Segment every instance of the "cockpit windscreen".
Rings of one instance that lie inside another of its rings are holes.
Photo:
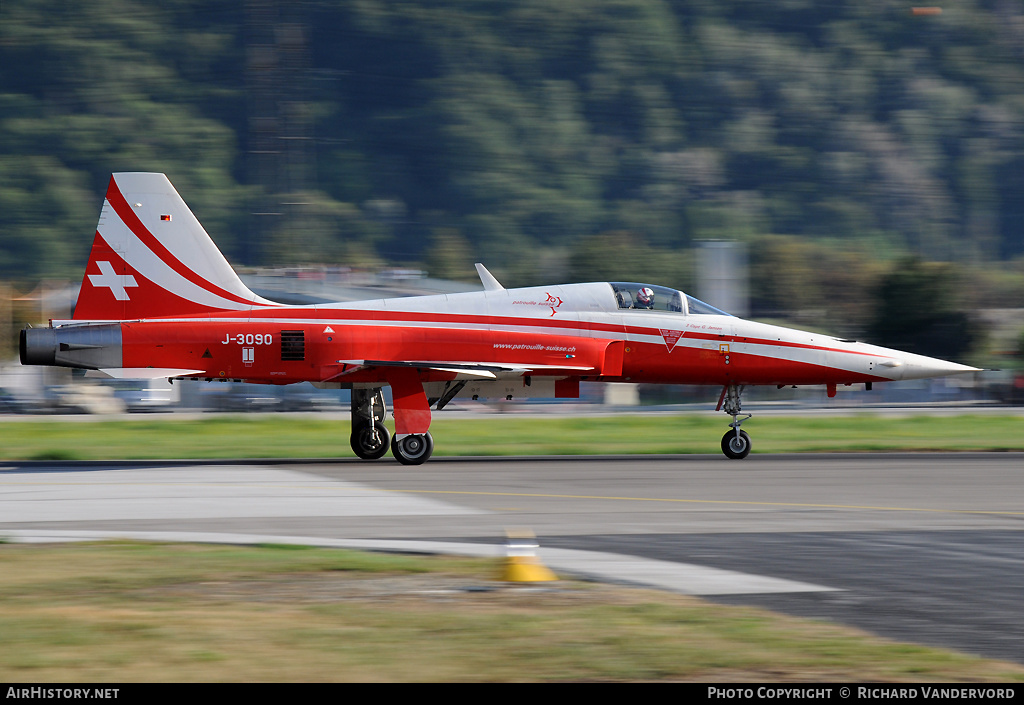
[[[675,312],[679,313],[686,312],[692,315],[706,314],[715,315],[731,315],[693,297],[676,290],[665,287],[633,282],[610,282],[619,308],[628,309]]]
[[[639,283],[617,282],[612,282],[611,285],[614,290],[619,309],[637,309],[679,312],[684,312],[681,292],[664,287]]]
[[[692,296],[686,295],[689,315],[699,314],[718,315],[729,316],[733,315],[718,309]]]

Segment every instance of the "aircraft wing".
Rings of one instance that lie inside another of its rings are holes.
[[[342,366],[341,371],[321,381],[333,381],[344,376],[374,368],[389,367],[397,367],[436,371],[456,374],[456,379],[497,379],[498,373],[528,374],[540,372],[550,374],[563,371],[570,375],[597,371],[593,366],[547,365],[531,365],[519,363],[488,362],[484,363],[466,362],[374,360],[340,360],[335,363]]]
[[[177,377],[186,377],[192,375],[206,374],[204,370],[168,368],[161,368],[148,367],[144,368],[103,368],[86,371],[86,377],[107,377],[117,379],[153,379]]]

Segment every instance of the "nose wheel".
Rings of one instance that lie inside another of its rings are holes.
[[[752,446],[751,440],[748,434],[740,429],[742,422],[752,417],[751,413],[741,416],[741,394],[743,387],[738,385],[728,385],[723,390],[719,403],[718,408],[731,416],[733,420],[729,425],[731,429],[722,438],[721,447],[724,454],[731,459],[743,459],[750,453]]]
[[[721,443],[721,447],[724,454],[731,459],[743,459],[750,453],[751,447],[751,441],[749,435],[744,431],[736,429],[728,431],[723,437]]]

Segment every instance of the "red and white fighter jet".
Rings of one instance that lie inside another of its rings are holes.
[[[111,177],[73,320],[52,320],[49,327],[23,329],[20,340],[21,363],[101,370],[112,377],[224,380],[285,384],[307,381],[321,388],[352,389],[351,449],[362,459],[377,459],[390,450],[402,464],[420,464],[432,455],[431,408],[441,409],[457,396],[501,398],[576,398],[582,381],[715,385],[722,388],[719,406],[733,419],[721,445],[729,458],[744,458],[751,450],[750,438],[741,428],[740,392],[748,385],[826,385],[831,397],[839,385],[923,378],[978,371],[972,367],[847,340],[744,320],[716,309],[680,291],[638,282],[605,282],[504,289],[482,265],[477,265],[484,291],[303,306],[284,305],[257,296],[245,286],[166,177],[157,173],[118,173]],[[392,387],[395,436],[385,426],[384,385]]]

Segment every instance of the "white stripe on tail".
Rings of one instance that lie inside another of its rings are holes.
[[[111,177],[74,316],[75,320],[127,320],[177,315],[190,315],[223,311],[244,311],[278,305],[254,294],[242,282],[165,175],[156,173],[118,173]]]

